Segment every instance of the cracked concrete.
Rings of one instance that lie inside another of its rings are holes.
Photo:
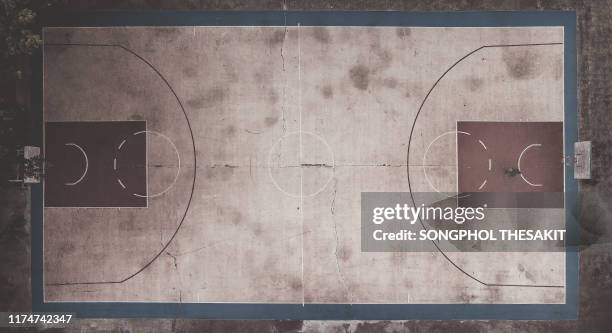
[[[610,142],[611,124],[606,105],[612,90],[610,82],[605,75],[610,69],[610,59],[612,51],[609,47],[612,28],[612,9],[609,1],[590,2],[580,1],[416,1],[406,2],[368,1],[356,3],[345,1],[314,1],[297,3],[293,1],[219,2],[184,1],[179,4],[159,1],[100,2],[96,1],[79,1],[68,5],[77,8],[102,9],[214,9],[377,9],[422,10],[576,9],[578,13],[579,47],[580,123],[580,138],[593,140],[596,146],[594,154],[595,177],[593,181],[582,183],[582,190],[594,194],[580,203],[584,207],[581,218],[585,240],[590,245],[581,254],[581,303],[580,320],[575,322],[527,321],[469,321],[349,322],[290,321],[284,322],[258,321],[132,320],[80,320],[75,328],[66,330],[72,332],[99,332],[127,330],[133,332],[215,332],[238,331],[269,332],[373,332],[386,331],[409,332],[554,332],[607,332],[610,325],[609,309],[612,304],[610,264],[611,248],[608,241],[612,238],[609,227],[610,222],[612,178],[609,166],[611,159]],[[23,286],[16,280],[10,280],[5,286],[19,295],[1,298],[3,310],[28,309],[28,286]],[[20,248],[3,241],[1,247],[11,249],[3,252],[16,260],[7,268],[2,269],[3,278],[14,273],[27,280],[28,262],[26,257],[19,259]],[[2,197],[21,198],[19,189],[6,192]],[[19,207],[14,203],[7,203],[8,207]],[[2,218],[2,223],[8,223],[8,219]],[[27,235],[19,238],[28,241]]]
[[[332,214],[333,228],[334,235],[335,241],[335,246],[334,251],[337,273],[343,287],[346,293],[345,298],[349,304],[352,304],[352,298],[343,273],[341,267],[340,249],[339,244],[340,243],[338,231],[338,227],[337,222],[334,216],[335,214],[335,203],[338,183],[336,178],[334,177],[332,187],[333,189],[331,202],[330,207],[330,213]]]
[[[177,169],[179,175],[162,197],[149,198],[147,210],[109,210],[86,208],[45,208],[45,296],[48,301],[179,301],[172,292],[188,276],[180,301],[196,302],[331,303],[461,303],[468,292],[471,303],[559,303],[564,301],[564,290],[553,293],[535,287],[524,293],[495,292],[465,277],[442,257],[424,253],[409,253],[410,265],[396,265],[396,258],[385,253],[360,252],[360,193],[374,191],[407,191],[406,172],[407,126],[415,121],[417,109],[423,116],[415,123],[408,169],[417,173],[426,168],[438,188],[451,193],[457,182],[453,157],[456,144],[450,139],[430,150],[428,143],[441,134],[455,129],[456,119],[505,121],[522,119],[563,120],[562,81],[552,65],[562,58],[562,46],[545,45],[531,51],[508,53],[491,47],[461,64],[440,84],[423,110],[419,108],[425,90],[446,66],[483,45],[539,43],[562,41],[562,31],[559,27],[521,28],[411,28],[410,40],[388,27],[299,27],[51,28],[45,29],[45,121],[89,121],[101,119],[121,120],[135,115],[147,121],[147,128],[163,134],[177,149],[179,164],[165,142],[148,141],[147,178],[154,194],[168,186],[172,172],[160,174],[158,169]],[[520,264],[539,278],[532,284],[563,285],[565,257],[558,253],[496,253],[452,254],[447,256],[483,280],[498,284],[521,284],[524,276],[513,268]],[[184,115],[173,95],[131,53],[146,58],[180,99],[187,101]],[[518,57],[538,64],[516,69],[519,77],[513,77],[504,64]],[[71,231],[78,251],[64,252],[65,233],[80,224],[78,231]],[[426,192],[435,190],[419,178],[409,186],[412,191]],[[162,243],[148,236],[148,223],[156,223]],[[159,283],[169,266],[179,274],[164,284]],[[191,252],[190,257],[170,258],[156,254],[162,251],[172,253]],[[545,211],[525,217],[555,219],[561,215]],[[258,136],[244,135],[238,128],[263,128]],[[117,45],[121,48],[70,46],[65,43]],[[481,80],[478,92],[457,82]],[[99,292],[83,292],[78,284],[84,282],[101,282],[88,287]],[[407,98],[403,91],[415,84],[423,87]],[[240,74],[237,81],[225,70],[224,63]],[[333,98],[320,93],[323,85],[332,88]],[[417,50],[418,55],[403,56],[409,48]],[[201,243],[215,244],[194,253]],[[114,107],[108,108],[107,96],[113,96]],[[431,39],[449,47],[431,46]],[[400,281],[407,286],[398,291],[396,284]],[[288,94],[281,100],[281,85]],[[339,281],[329,275],[337,270]],[[117,234],[115,223],[124,226]],[[394,110],[393,120],[385,110]],[[84,92],[76,99],[74,91]]]

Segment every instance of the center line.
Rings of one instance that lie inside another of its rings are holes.
[[[299,165],[302,165],[303,158],[302,135],[302,103],[301,80],[301,51],[300,28],[301,24],[299,22],[297,25],[298,59],[298,102],[299,124]],[[301,270],[302,292],[302,306],[306,305],[305,304],[305,294],[304,287],[305,289],[304,274],[304,230],[303,195],[303,169],[301,166],[300,171],[300,216],[302,232],[301,253]]]

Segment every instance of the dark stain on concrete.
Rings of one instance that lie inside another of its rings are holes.
[[[390,50],[386,49],[381,46],[380,35],[377,35],[374,39],[370,44],[371,54],[376,55],[374,59],[378,61],[372,66],[378,71],[383,70],[389,67],[393,59],[393,56]]]
[[[288,256],[294,255],[296,252],[296,247],[292,245],[288,245],[285,247],[285,251]]]
[[[407,258],[405,253],[403,252],[393,252],[391,256],[391,262],[396,265],[398,265],[403,264],[406,260]]]
[[[383,78],[382,84],[384,87],[392,89],[396,88],[398,85],[398,81],[394,78],[385,78],[384,80]]]
[[[283,30],[277,30],[272,33],[272,34],[268,39],[267,41],[270,46],[276,46],[283,43],[285,39],[285,31]]]
[[[557,57],[553,65],[554,66],[553,70],[554,72],[554,76],[555,80],[559,80],[563,78],[563,74],[564,70],[563,65],[563,60],[561,57]]]
[[[527,271],[525,271],[525,277],[529,280],[535,283],[536,281],[535,277],[534,276],[531,272]]]
[[[383,111],[386,117],[387,116],[391,120],[395,121],[396,120],[400,117],[400,112],[396,110],[385,110]]]
[[[227,92],[224,88],[218,87],[214,87],[205,92],[203,95],[187,100],[187,105],[192,108],[198,109],[210,107],[218,104],[222,102],[226,97]]]
[[[484,83],[483,79],[480,78],[475,76],[471,76],[466,79],[466,83],[468,87],[469,90],[473,92],[478,90],[482,88]]]
[[[393,60],[393,56],[391,52],[390,51],[385,49],[381,49],[378,53],[378,56],[381,62],[381,66],[382,68],[386,68],[389,67],[389,66]]]
[[[349,261],[352,255],[352,251],[350,247],[346,246],[343,246],[338,249],[337,254],[338,258],[344,262]]]
[[[399,38],[403,38],[408,37],[410,36],[412,32],[411,28],[403,27],[398,27],[400,28],[396,28],[396,34]]]
[[[536,280],[532,273],[526,270],[524,266],[522,264],[518,264],[518,268],[519,272],[524,274],[527,279],[534,283],[536,282]]]
[[[146,89],[144,86],[138,84],[133,81],[125,80],[119,80],[116,87],[119,94],[125,94],[129,96],[133,99],[138,99],[142,100],[143,98],[147,98],[151,95],[151,91]]]
[[[365,90],[368,88],[370,80],[369,75],[370,77],[370,69],[363,65],[354,65],[349,71],[349,76],[352,82],[354,87],[360,90]]]
[[[188,78],[192,78],[196,76],[197,74],[197,70],[193,67],[185,67],[182,72],[184,76]]]
[[[236,126],[234,125],[230,125],[223,129],[223,134],[226,136],[233,136],[236,134],[237,130]]]
[[[331,40],[331,37],[328,29],[324,27],[316,27],[312,29],[312,34],[314,38],[314,39],[323,44],[329,44]]]
[[[275,104],[277,103],[279,99],[279,95],[275,90],[271,89],[270,90],[268,94],[268,99],[271,104]]]
[[[292,290],[297,291],[301,291],[302,289],[302,283],[301,278],[294,277],[296,278],[292,278],[289,282],[289,286]]]
[[[473,294],[469,293],[466,289],[462,289],[459,294],[458,298],[460,302],[464,304],[468,304],[472,302],[475,297]]]
[[[142,115],[135,113],[131,115],[130,115],[129,119],[132,120],[142,120],[145,118]]]
[[[109,256],[107,251],[98,252],[102,250],[95,250],[96,252],[91,255],[92,260],[99,262],[103,262],[107,260],[108,260]]]
[[[254,82],[257,82],[261,84],[259,85],[265,85],[273,79],[272,73],[266,68],[262,68],[257,70],[253,73],[253,78]]]
[[[323,96],[327,99],[329,99],[333,97],[333,88],[329,85],[325,85],[321,88],[321,92]]]
[[[234,172],[235,166],[227,165],[215,165],[209,166],[206,170],[205,175],[207,179],[214,180],[227,181],[233,176]]]
[[[487,293],[485,297],[485,301],[488,303],[492,303],[494,304],[498,303],[501,299],[502,293],[502,287],[491,287],[486,289]],[[501,282],[495,282],[498,283],[503,284],[504,282],[499,281]],[[495,280],[498,281],[498,279]]]
[[[404,96],[407,98],[416,98],[419,99],[422,103],[422,97],[423,99],[426,94],[427,90],[425,89],[429,89],[429,87],[425,88],[420,84],[417,82],[410,82],[406,84],[407,86],[406,91]]]
[[[63,39],[66,43],[70,43],[72,41],[74,34],[74,30],[64,30],[62,34]]]
[[[76,250],[76,249],[75,245],[71,242],[65,242],[58,247],[58,256],[62,257],[61,256],[73,254]]]
[[[230,63],[226,60],[222,65],[224,72],[226,78],[229,83],[238,83],[240,79],[240,78],[232,64]]]
[[[131,217],[125,218],[122,219],[118,226],[120,231],[128,232],[137,230],[139,229],[136,220],[132,215]]]
[[[274,117],[276,116],[272,117],[265,117],[264,120],[265,125],[269,127],[274,126],[278,121],[278,117]]]
[[[531,79],[539,75],[539,70],[541,66],[538,53],[527,48],[522,48],[503,48],[502,58],[506,67],[507,72],[510,77],[521,80]]]
[[[266,271],[274,271],[278,269],[278,257],[274,256],[268,256],[264,259],[263,268]]]
[[[252,228],[253,235],[258,237],[262,235],[263,233],[263,228],[261,224],[262,223],[256,223],[254,224],[253,225],[253,230]]]
[[[240,212],[241,211],[236,210],[232,211],[230,220],[233,225],[237,225],[241,224],[242,220],[242,213]]]
[[[497,271],[494,277],[494,283],[497,284],[506,284],[507,282],[508,273],[503,271]]]

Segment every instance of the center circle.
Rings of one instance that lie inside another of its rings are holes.
[[[286,195],[293,197],[306,197],[315,196],[325,189],[333,177],[335,164],[333,152],[329,144],[320,136],[311,132],[289,132],[277,141],[270,150],[268,158],[268,171],[274,186]]]

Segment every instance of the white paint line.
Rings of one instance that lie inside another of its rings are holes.
[[[541,147],[541,144],[530,144],[523,149],[519,156],[517,163],[517,167],[521,177],[525,182],[531,186],[536,187],[544,186],[541,184],[536,184],[529,181],[524,175],[521,168],[521,161],[524,154],[527,150],[533,147]]]
[[[146,130],[144,131],[137,132],[133,135],[144,134],[142,133],[156,135],[164,139],[169,142],[176,154],[177,162],[178,164],[176,173],[173,180],[171,184],[162,191],[152,194],[147,194],[143,195],[141,194],[133,193],[134,196],[138,197],[147,198],[151,198],[161,196],[173,187],[174,187],[179,177],[181,169],[181,163],[180,154],[174,142],[167,136],[159,132],[150,130]],[[148,173],[148,165],[146,167]],[[148,160],[148,154],[147,157]]]
[[[160,132],[149,130],[144,130],[133,133],[132,136],[143,134],[149,134],[156,135],[166,140],[172,147],[176,154],[177,162],[178,164],[176,173],[173,180],[171,184],[162,191],[154,194],[148,194],[148,144],[147,146],[145,166],[146,173],[146,177],[147,193],[143,194],[133,193],[131,195],[142,198],[147,198],[147,208],[148,206],[148,198],[151,198],[163,195],[166,192],[176,185],[181,169],[181,163],[180,154],[176,146],[172,140],[168,137]],[[125,190],[126,188],[123,184],[119,178],[116,178],[121,185]],[[116,163],[116,158],[115,156],[114,165],[115,170],[117,170]],[[127,139],[124,139],[119,147],[123,145]]]
[[[479,139],[478,138],[478,142],[482,145],[485,150],[487,150],[487,148],[483,141]]]
[[[467,132],[454,130],[455,131],[451,131],[445,132],[439,135],[430,142],[425,151],[423,155],[422,162],[422,167],[426,181],[430,186],[434,190],[439,193],[443,193],[437,189],[439,188],[434,186],[430,179],[426,169],[427,163],[426,161],[428,153],[432,145],[443,136],[454,134],[462,134],[470,136],[471,134]],[[458,194],[456,197],[461,198],[471,196],[468,194],[462,196]],[[454,198],[455,196],[446,196],[450,198]],[[457,141],[458,139],[458,135],[456,135]]]
[[[492,159],[489,158],[488,161],[488,170],[491,171],[492,169]]]
[[[282,145],[283,141],[292,136],[301,134],[296,131],[294,132],[289,132],[278,140],[272,147],[268,153],[267,162],[268,175],[276,189],[289,197],[300,198],[300,193],[291,193],[283,189],[272,174],[272,170],[277,164],[274,163],[275,152],[276,148]],[[306,131],[301,131],[302,136],[309,136],[318,140],[324,145],[329,153],[332,170],[336,168],[334,152],[328,142],[320,136],[312,132]],[[303,198],[313,197],[321,193],[330,184],[333,177],[333,173],[328,176],[326,183],[313,193],[302,193]],[[295,167],[301,167],[301,163],[298,163]]]
[[[298,100],[299,122],[299,164],[301,165],[303,161],[302,132],[302,94],[301,87],[302,89],[301,80],[301,52],[300,25],[298,22],[297,27],[298,58]],[[303,204],[304,200],[303,189],[303,168],[300,168],[300,213],[302,233],[301,242],[301,272],[302,302],[302,306],[305,306],[304,265],[304,219]]]
[[[481,190],[486,185],[487,181],[487,179],[485,179],[483,183],[482,183],[478,189],[479,190]]]
[[[83,148],[78,145],[74,143],[65,143],[65,146],[69,146],[76,147],[82,154],[84,158],[85,162],[85,167],[83,172],[81,176],[76,181],[72,182],[64,183],[68,186],[72,186],[76,185],[82,181],[86,175],[88,171],[88,157]]]
[[[118,147],[118,150],[121,150],[123,145],[124,145],[127,139],[124,139],[120,144]]]
[[[117,178],[117,181],[122,188],[125,189],[126,189],[126,186],[122,183],[121,179]]]

